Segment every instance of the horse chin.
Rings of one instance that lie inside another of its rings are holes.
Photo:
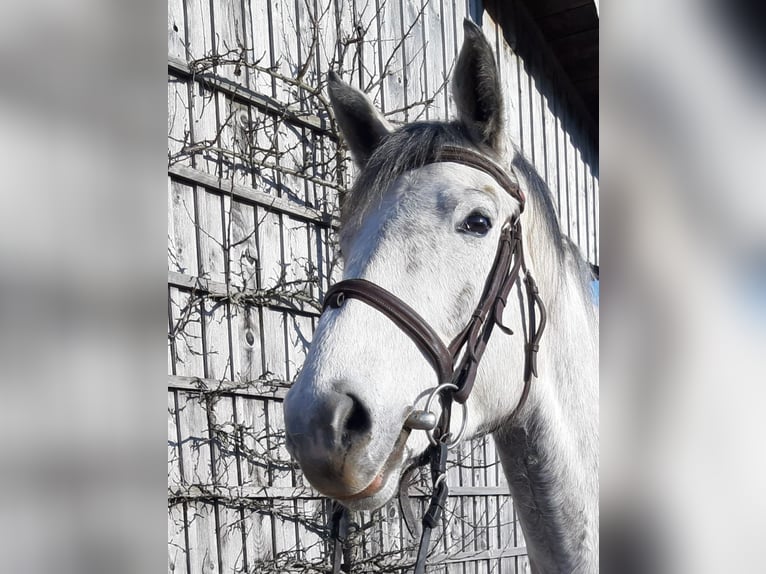
[[[381,507],[391,500],[398,490],[403,471],[410,458],[406,444],[409,434],[409,430],[402,430],[392,450],[381,469],[367,487],[358,493],[348,497],[336,498],[340,503],[350,510],[374,510]]]
[[[357,496],[345,499],[339,499],[339,502],[351,511],[370,511],[375,510],[383,506],[393,498],[397,491],[401,473],[401,469],[397,469],[390,473],[379,489],[367,496],[359,497]]]

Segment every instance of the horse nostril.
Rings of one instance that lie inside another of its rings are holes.
[[[371,418],[368,410],[356,396],[348,394],[352,401],[352,403],[349,414],[345,421],[343,432],[343,442],[347,444],[349,443],[353,435],[365,434],[371,430]]]

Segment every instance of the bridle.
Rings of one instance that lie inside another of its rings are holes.
[[[444,162],[458,163],[487,173],[508,193],[520,203],[519,213],[503,223],[493,265],[486,280],[480,300],[468,323],[449,345],[445,345],[431,326],[411,307],[392,293],[370,281],[356,278],[341,281],[330,287],[324,299],[323,310],[340,308],[347,299],[358,299],[385,315],[416,344],[436,372],[438,384],[429,396],[425,411],[415,411],[404,425],[410,428],[427,430],[431,444],[417,466],[430,462],[433,488],[429,506],[422,519],[422,533],[414,573],[424,574],[432,529],[437,525],[447,497],[446,468],[448,449],[460,440],[464,426],[455,438],[450,433],[451,402],[457,402],[465,408],[477,374],[478,367],[495,326],[507,334],[514,334],[501,322],[509,293],[523,270],[528,310],[528,320],[526,324],[523,379],[524,385],[521,397],[511,416],[515,416],[527,401],[533,376],[537,376],[536,358],[540,340],[546,324],[546,310],[539,296],[537,285],[527,267],[524,256],[520,218],[525,206],[525,197],[518,185],[498,164],[476,151],[458,146],[443,146],[424,164]],[[331,518],[334,545],[332,573],[350,572],[349,560],[342,562],[348,519],[344,507],[336,505]],[[429,408],[433,399],[438,396],[442,406],[438,423]]]

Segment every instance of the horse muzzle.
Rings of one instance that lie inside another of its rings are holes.
[[[408,432],[401,429],[397,436],[389,436],[389,429],[373,432],[372,413],[354,394],[335,391],[330,391],[307,402],[302,395],[291,391],[286,398],[284,407],[287,449],[298,462],[304,475],[314,488],[327,496],[343,501],[373,496],[384,486],[391,473],[400,465]]]

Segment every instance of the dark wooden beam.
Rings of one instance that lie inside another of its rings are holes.
[[[540,18],[537,21],[546,38],[552,41],[569,35],[598,27],[598,20],[595,5],[591,3],[584,6],[580,6],[554,14]]]

